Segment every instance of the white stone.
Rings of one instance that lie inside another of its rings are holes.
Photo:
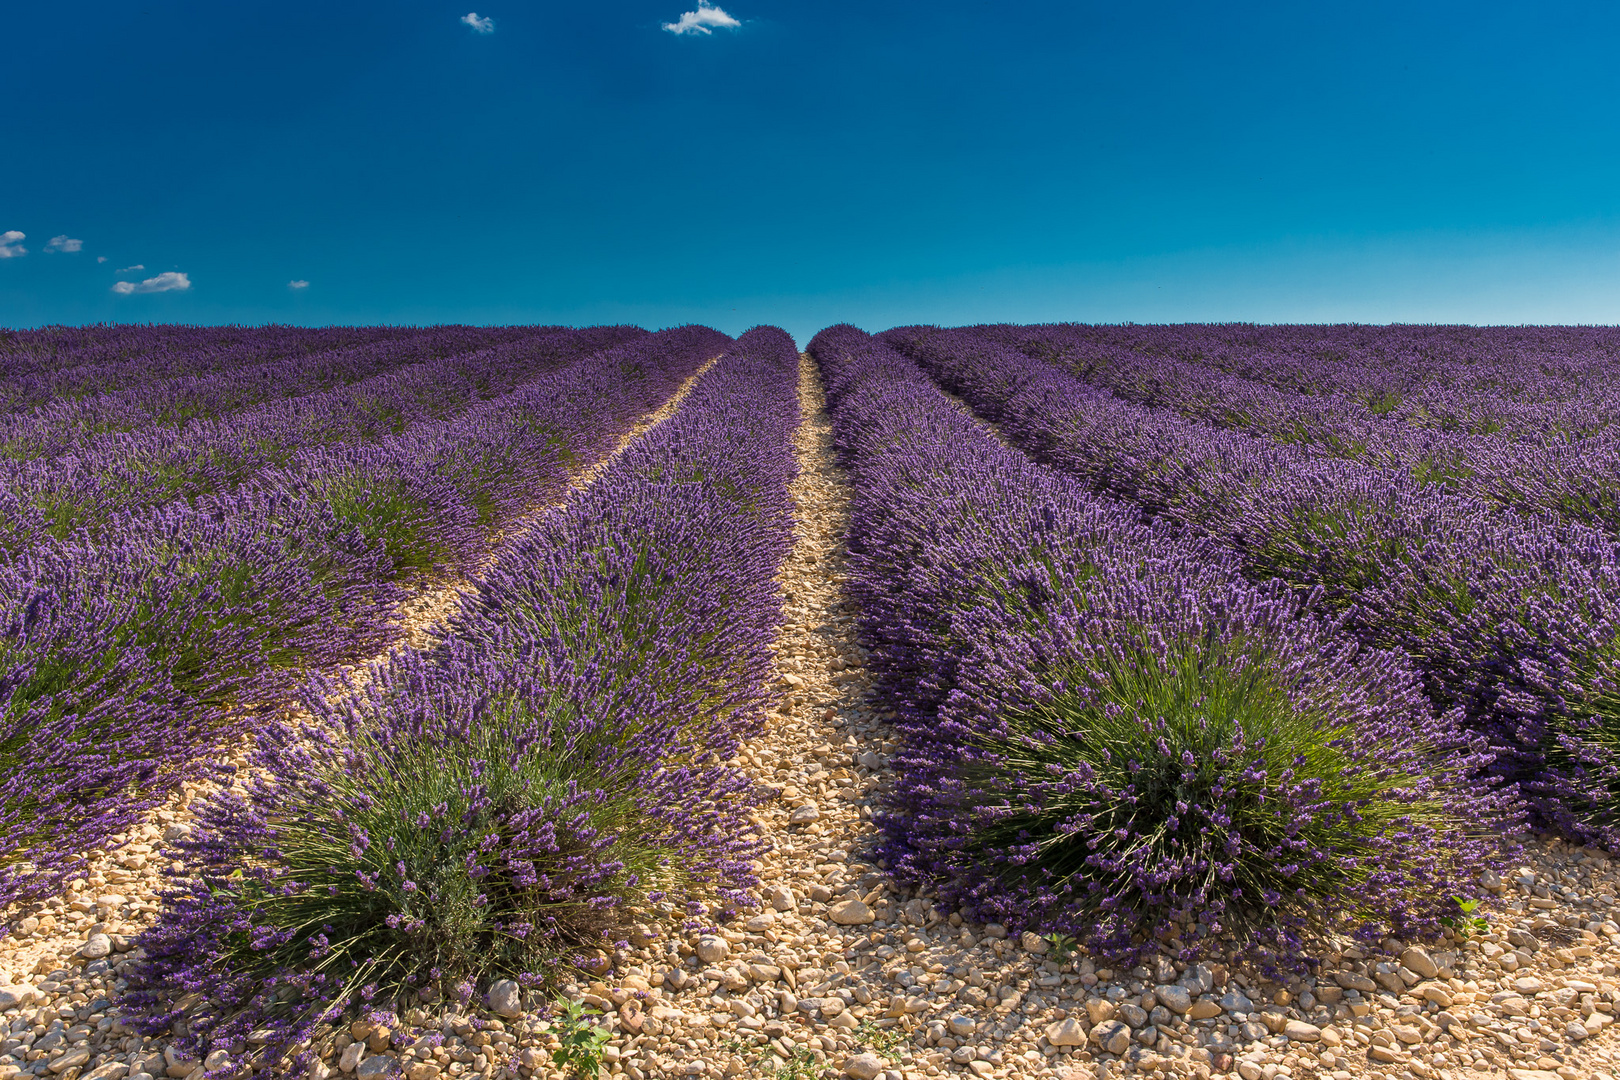
[[[828,918],[836,924],[848,926],[869,924],[875,921],[875,915],[869,906],[861,900],[846,900],[833,905],[828,909]]]
[[[1401,964],[1425,980],[1438,977],[1439,967],[1434,960],[1426,950],[1417,946],[1413,946],[1406,949],[1401,956]]]
[[[397,1061],[389,1055],[383,1054],[374,1054],[362,1060],[356,1070],[356,1075],[359,1080],[377,1080],[394,1075],[397,1070]]]
[[[1192,1001],[1190,993],[1186,987],[1178,985],[1159,985],[1154,988],[1154,993],[1161,1005],[1178,1015],[1185,1014],[1191,1006]]]
[[[365,1042],[356,1041],[345,1048],[340,1057],[338,1065],[340,1071],[347,1073],[354,1072],[366,1050]]]
[[[1088,1037],[1073,1017],[1050,1024],[1045,1031],[1048,1042],[1055,1046],[1084,1046]],[[968,1020],[964,1017],[953,1017],[951,1022],[953,1032],[964,1035],[971,1033],[974,1026],[973,1021],[967,1021],[965,1031],[957,1031],[957,1020]]]
[[[859,1054],[847,1058],[842,1065],[843,1074],[856,1080],[875,1080],[884,1070],[884,1063],[874,1054]]]
[[[521,989],[515,981],[508,979],[502,979],[491,985],[487,998],[490,1009],[502,1017],[513,1018],[523,1015]]]
[[[729,942],[722,937],[711,935],[706,935],[699,938],[695,948],[696,954],[701,962],[708,964],[718,963],[722,961],[729,955],[730,949]]]
[[[797,908],[797,899],[791,890],[782,886],[776,886],[771,893],[770,900],[773,908],[779,912],[786,912]]]

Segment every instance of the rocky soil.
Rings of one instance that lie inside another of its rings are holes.
[[[867,698],[869,683],[844,590],[842,544],[850,492],[831,455],[831,434],[813,367],[802,368],[798,541],[783,573],[788,619],[777,648],[780,700],[766,733],[739,761],[778,794],[758,817],[775,848],[763,861],[759,908],[723,928],[691,934],[653,924],[629,928],[630,947],[601,978],[565,988],[609,1035],[599,1054],[603,1073],[625,1077],[916,1078],[946,1075],[1097,1080],[1125,1075],[1280,1077],[1612,1080],[1620,1041],[1610,1029],[1620,1003],[1620,928],[1615,919],[1620,873],[1606,854],[1536,839],[1515,875],[1486,882],[1488,927],[1426,946],[1390,941],[1376,955],[1342,945],[1314,977],[1275,983],[1248,966],[1157,964],[1119,972],[1028,933],[1015,941],[1002,927],[972,923],[896,886],[870,857],[873,807],[885,784],[893,734]],[[0,1080],[19,1074],[103,1080],[191,1075],[203,1066],[124,1029],[110,1003],[133,936],[153,915],[164,842],[185,828],[183,799],[82,880],[19,940],[0,947]],[[414,1009],[400,1032],[357,1023],[311,1072],[316,1077],[562,1077],[549,1056],[568,1026],[527,1011],[509,982],[471,1016]]]

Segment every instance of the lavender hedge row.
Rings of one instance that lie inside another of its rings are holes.
[[[389,1015],[418,1000],[466,999],[501,977],[532,988],[551,983],[598,945],[629,903],[704,914],[699,894],[730,904],[754,878],[749,864],[762,847],[747,814],[757,801],[748,776],[723,764],[760,725],[771,642],[782,615],[776,571],[790,548],[797,353],[788,335],[765,326],[751,331],[699,382],[678,413],[624,453],[589,487],[503,548],[497,566],[466,599],[449,635],[429,652],[400,651],[374,668],[364,689],[317,681],[305,696],[314,721],[262,732],[249,781],[198,806],[199,829],[182,844],[185,864],[158,925],[140,940],[146,955],[123,1006],[149,1031],[184,1030],[183,1045],[198,1057],[225,1048],[235,1068],[273,1075],[339,1017],[367,1010]]]
[[[244,412],[169,430],[102,435],[71,455],[51,460],[0,462],[0,498],[18,508],[0,528],[0,551],[25,551],[44,535],[64,537],[79,529],[117,532],[121,516],[178,499],[193,501],[228,492],[266,470],[287,469],[306,474],[321,465],[309,461],[312,452],[404,440],[421,450],[422,440],[492,396],[497,400],[546,371],[646,333],[608,327],[551,334],[411,366],[344,388],[267,404]],[[538,384],[541,394],[555,392],[551,384]],[[282,473],[275,486],[290,483]]]
[[[313,329],[277,326],[241,327],[141,326],[108,326],[106,336],[55,351],[45,348],[0,349],[0,409],[7,411],[30,408],[63,399],[126,389],[147,384],[335,350],[353,348],[418,335],[423,331],[399,327],[336,327]],[[77,340],[80,332],[89,328],[70,328],[64,340]],[[477,332],[474,328],[439,328]]]
[[[1581,841],[1620,849],[1620,550],[1604,531],[1545,515],[1520,515],[1480,500],[1454,496],[1419,484],[1403,473],[1316,455],[1241,432],[1223,431],[1159,410],[1130,405],[1018,351],[955,332],[905,330],[885,336],[1033,456],[1081,479],[1093,490],[1121,497],[1191,535],[1208,537],[1237,552],[1250,579],[1280,578],[1303,590],[1319,590],[1363,642],[1411,656],[1438,708],[1463,707],[1470,726],[1490,739],[1496,758],[1489,771],[1518,785],[1539,823]]]
[[[1124,351],[1199,364],[1279,388],[1316,396],[1339,397],[1375,412],[1407,416],[1420,425],[1465,431],[1492,431],[1518,407],[1551,406],[1542,417],[1556,427],[1561,405],[1577,409],[1585,420],[1606,426],[1609,418],[1579,403],[1597,388],[1612,396],[1620,369],[1620,335],[1607,327],[1308,326],[1198,325],[1158,326],[1092,326],[1068,324],[1017,328],[1020,338],[1035,342],[1056,331],[1068,347],[1088,354]],[[1567,430],[1579,434],[1583,422],[1572,418]]]
[[[1300,444],[1377,467],[1406,471],[1421,482],[1442,484],[1449,491],[1491,499],[1522,512],[1548,511],[1620,534],[1620,431],[1607,426],[1620,411],[1620,392],[1589,389],[1574,401],[1558,405],[1560,416],[1548,416],[1545,409],[1526,410],[1509,401],[1495,399],[1494,433],[1480,434],[1415,425],[1398,409],[1384,416],[1340,395],[1308,395],[1227,373],[1204,364],[1129,350],[1097,348],[1084,327],[1062,325],[1033,327],[972,327],[967,332],[1047,360],[1131,403],[1169,409],[1213,426],[1246,430],[1292,444]],[[1572,428],[1590,433],[1578,438],[1563,434]]]
[[[254,711],[285,696],[306,671],[373,654],[392,636],[401,573],[451,560],[467,566],[489,543],[485,519],[557,500],[574,468],[606,455],[620,434],[730,341],[714,331],[688,326],[620,345],[475,408],[461,418],[380,446],[311,454],[301,470],[270,474],[197,508],[179,504],[118,518],[118,530],[42,542],[0,569],[0,837],[0,928],[58,889],[87,847],[103,845],[257,718]]]
[[[149,455],[151,439],[96,439],[106,433],[142,432],[231,415],[247,424],[258,417],[241,413],[265,402],[281,402],[283,413],[306,418],[311,409],[329,408],[320,396],[348,386],[348,404],[360,418],[387,425],[393,402],[373,399],[379,390],[387,393],[388,384],[375,382],[388,374],[415,367],[419,376],[433,362],[470,354],[489,353],[522,358],[529,364],[543,364],[548,355],[560,359],[575,352],[602,348],[634,336],[630,328],[601,327],[582,332],[538,327],[532,335],[511,342],[509,330],[435,330],[347,349],[327,351],[167,379],[132,388],[58,401],[0,418],[0,457],[24,460],[73,452],[91,460],[128,454]],[[486,396],[503,388],[498,383],[471,389]],[[453,384],[445,386],[447,395],[468,390]],[[467,377],[454,368],[442,375]]]
[[[1279,584],[1247,585],[1230,553],[1183,539],[996,442],[900,355],[852,327],[831,327],[809,345],[826,376],[839,453],[855,480],[849,548],[862,634],[904,737],[895,792],[882,822],[890,864],[903,876],[930,883],[944,899],[1017,929],[1067,933],[1102,955],[1133,962],[1168,939],[1188,954],[1258,949],[1277,960],[1301,956],[1313,931],[1424,934],[1476,890],[1476,874],[1502,860],[1512,801],[1469,778],[1487,758],[1451,714],[1436,716],[1411,669],[1396,655],[1361,648]]]

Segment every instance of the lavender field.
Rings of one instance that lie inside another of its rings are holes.
[[[274,1076],[999,1077],[1613,1078],[1620,978],[1620,469],[1620,330],[1581,327],[1097,326],[825,328],[805,348],[772,326],[733,338],[704,327],[89,327],[0,332],[0,1080]]]

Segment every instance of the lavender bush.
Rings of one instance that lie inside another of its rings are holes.
[[[1191,953],[1254,948],[1296,963],[1312,931],[1428,934],[1476,889],[1476,875],[1507,858],[1514,801],[1470,776],[1488,760],[1481,741],[1460,731],[1457,711],[1436,715],[1400,656],[1362,648],[1281,584],[1247,585],[1232,554],[1143,523],[1133,508],[1089,495],[1084,486],[1003,448],[951,405],[912,364],[857,329],[835,326],[810,343],[826,375],[839,449],[856,480],[850,544],[863,634],[905,737],[894,795],[883,822],[889,860],[901,875],[929,883],[945,899],[1015,928],[1068,933],[1102,954],[1134,961],[1168,938]]]
[[[791,339],[776,329],[751,330],[698,384],[679,412],[622,455],[595,483],[503,548],[495,571],[479,582],[444,640],[426,655],[402,650],[374,668],[364,689],[316,681],[305,696],[314,721],[270,728],[261,736],[250,779],[199,807],[199,829],[183,845],[185,863],[160,922],[141,942],[147,955],[124,1003],[153,1032],[184,1022],[183,1045],[197,1054],[235,1046],[236,1066],[275,1075],[334,1019],[361,1010],[395,1009],[425,993],[467,999],[490,980],[506,976],[538,988],[599,943],[627,905],[686,902],[696,892],[729,904],[748,883],[760,840],[746,815],[756,801],[749,778],[723,763],[760,723],[771,640],[781,615],[775,570],[790,548],[796,358]],[[240,1053],[250,1030],[263,1049],[247,1062]]]
[[[1404,653],[1414,660],[1437,707],[1462,706],[1469,726],[1488,738],[1496,756],[1490,772],[1518,784],[1538,823],[1576,840],[1620,849],[1620,763],[1614,751],[1620,726],[1620,548],[1604,531],[1545,515],[1518,515],[1477,499],[1454,496],[1396,470],[1379,469],[1127,403],[1017,351],[966,333],[909,328],[884,335],[990,419],[1013,443],[1097,490],[1124,498],[1189,535],[1206,537],[1237,553],[1250,579],[1281,578],[1300,590],[1317,590],[1363,643]]]

